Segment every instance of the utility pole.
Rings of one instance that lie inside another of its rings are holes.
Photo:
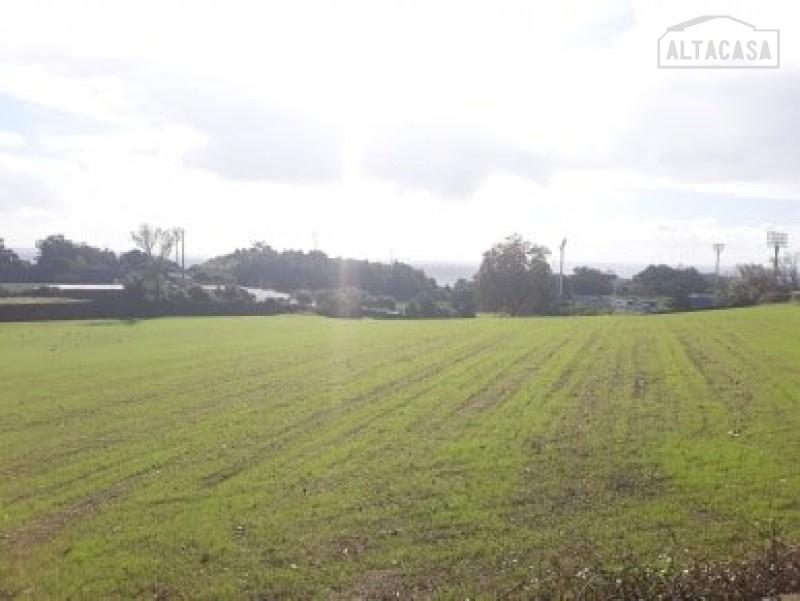
[[[180,231],[181,245],[181,278],[183,282],[185,279],[185,231],[182,227]]]
[[[181,269],[181,281],[185,280],[185,229],[177,227],[172,230],[173,231],[175,246],[175,263],[180,265]]]
[[[715,289],[718,294],[719,292],[720,265],[720,256],[725,247],[724,243],[714,243],[713,248],[716,255],[715,272]]]
[[[559,277],[559,298],[563,300],[564,292],[564,265],[565,247],[568,240],[564,237],[560,246],[560,254]]]

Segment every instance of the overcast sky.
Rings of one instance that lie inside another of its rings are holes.
[[[800,248],[800,8],[796,0],[747,2],[504,1],[304,1],[85,2],[20,0],[0,3],[0,234],[10,246],[31,247],[37,239],[54,232],[117,250],[130,248],[129,233],[140,221],[187,229],[187,255],[212,255],[263,240],[279,248],[311,248],[315,231],[320,247],[331,254],[359,257],[475,262],[488,246],[515,230],[552,248],[566,235],[571,261],[712,264],[711,243],[725,242],[725,262],[764,261],[766,229],[787,230],[796,251]],[[780,70],[657,70],[655,42],[668,26],[707,14],[729,14],[759,27],[782,30]]]

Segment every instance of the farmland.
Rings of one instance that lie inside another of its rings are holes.
[[[269,599],[499,596],[530,582],[555,559],[615,562],[632,555],[643,562],[686,561],[700,557],[744,557],[773,522],[789,541],[800,541],[800,308],[787,305],[680,315],[419,321],[336,320],[303,316],[0,324],[0,599]]]

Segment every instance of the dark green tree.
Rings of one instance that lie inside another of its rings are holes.
[[[600,296],[612,294],[614,281],[617,277],[614,273],[605,273],[597,269],[589,267],[577,267],[573,269],[573,274],[568,277],[567,285],[570,293],[578,295],[589,295]]]
[[[421,292],[433,290],[436,282],[426,277],[424,272],[404,263],[396,262],[388,264],[359,260],[328,257],[325,253],[318,251],[305,252],[297,250],[277,251],[262,241],[246,249],[238,249],[233,253],[214,258],[190,270],[196,279],[205,283],[234,282],[243,286],[272,288],[288,292],[303,290],[314,291],[350,288],[360,289],[374,296],[390,296],[401,301],[409,300]]]
[[[632,282],[634,288],[638,294],[670,297],[678,308],[684,308],[688,306],[688,294],[706,292],[709,288],[709,282],[694,267],[684,268],[674,268],[663,265],[651,265],[633,277]]]
[[[94,247],[83,243],[76,243],[66,238],[62,234],[51,235],[36,243],[39,254],[36,264],[33,270],[35,279],[42,282],[93,283],[104,283],[113,281],[119,274],[119,268],[117,258],[113,251]]]
[[[456,281],[450,293],[450,303],[457,315],[461,317],[475,317],[477,309],[477,301],[476,286],[474,282],[462,278]]]
[[[28,281],[30,273],[30,264],[26,261],[21,260],[17,254],[11,249],[5,247],[4,239],[0,237],[0,282],[21,282]]]
[[[513,316],[535,314],[545,314],[552,311],[555,297],[551,268],[547,260],[550,252],[546,247],[534,244],[524,239],[518,234],[513,234],[484,253],[482,262],[477,275],[477,288],[480,307],[489,311],[504,312]]]

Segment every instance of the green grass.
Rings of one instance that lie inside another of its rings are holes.
[[[72,322],[0,325],[0,599],[277,599],[406,597],[495,598],[534,578],[553,558],[616,562],[630,553],[642,562],[746,555],[766,523],[776,519],[788,541],[800,542],[800,308],[789,305],[692,314],[634,317],[409,321],[333,320],[312,317],[160,319],[136,322]]]

